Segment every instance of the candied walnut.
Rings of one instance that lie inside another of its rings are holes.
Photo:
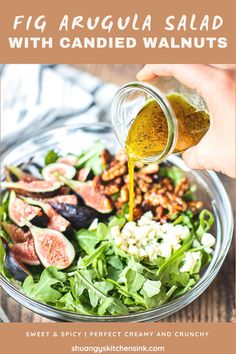
[[[112,160],[112,156],[108,150],[106,149],[104,149],[101,154],[101,162],[103,166],[105,166],[109,164]]]
[[[127,172],[127,166],[120,163],[116,161],[113,161],[108,167],[108,168],[101,173],[101,177],[103,181],[108,181],[112,180],[117,177],[121,176]]]
[[[157,164],[152,163],[154,164],[149,164],[145,166],[139,171],[141,174],[148,175],[157,173],[159,170],[159,165]]]
[[[134,219],[139,219],[143,214],[142,208],[140,207],[135,207],[133,211],[133,215]]]
[[[118,192],[119,192],[120,188],[118,184],[114,183],[109,184],[102,187],[104,187],[103,192],[104,190],[104,194],[108,195],[112,195]]]
[[[192,201],[188,203],[188,208],[193,212],[199,211],[203,206],[203,203],[200,201]]]
[[[125,185],[121,188],[120,193],[120,198],[123,203],[127,202],[129,198],[129,192],[128,187],[129,186]]]
[[[172,183],[171,179],[167,178],[163,178],[165,179],[162,179],[162,185],[169,191],[173,191],[174,189],[173,183]]]
[[[186,193],[189,188],[190,185],[188,180],[185,176],[181,181],[177,183],[175,187],[174,192],[180,196],[181,197]]]
[[[146,192],[148,191],[148,184],[144,181],[140,179],[137,181],[138,186],[139,186],[141,191],[145,193]]]
[[[126,164],[128,160],[128,157],[124,150],[121,149],[117,151],[115,155],[115,160],[116,160],[123,164]]]
[[[142,174],[139,172],[135,174],[137,175],[136,176],[137,178],[142,180],[146,182],[147,183],[151,184],[152,182],[152,178],[150,176]]]
[[[159,207],[155,208],[154,217],[155,220],[160,220],[163,214],[164,210],[162,206],[157,206]]]

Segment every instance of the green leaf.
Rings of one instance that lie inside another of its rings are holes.
[[[76,301],[74,298],[71,292],[70,291],[64,295],[58,300],[56,302],[56,307],[60,309],[75,312],[84,315],[93,315],[93,313],[92,312],[87,310],[79,301],[78,298]]]
[[[167,166],[161,166],[159,172],[159,176],[163,177],[167,177],[171,179],[175,185],[182,180],[183,176],[183,171],[177,167],[175,166],[171,167]]]
[[[101,153],[104,148],[104,144],[100,142],[97,142],[94,146],[89,149],[89,151],[84,152],[80,155],[78,159],[77,168],[88,168],[92,169],[92,170],[95,175],[99,175],[101,173],[104,168],[102,165],[101,157]]]
[[[33,276],[28,276],[25,280],[22,287],[25,294],[36,300],[48,303],[52,303],[59,299],[62,295],[61,292],[53,288],[52,289],[52,285],[61,284],[67,280],[67,275],[59,270],[54,266],[50,266],[45,269],[41,275],[39,282],[34,282]]]
[[[45,165],[48,165],[57,161],[60,156],[56,151],[52,149],[53,150],[49,150],[46,155],[44,159],[45,161]]]
[[[5,250],[3,246],[2,240],[0,238],[0,272],[2,272],[4,267],[5,254]]]
[[[128,269],[125,276],[126,276],[126,285],[127,289],[130,293],[139,291],[142,287],[145,281],[145,277],[141,274],[131,269]]]
[[[141,292],[143,295],[150,298],[158,294],[159,294],[161,286],[161,282],[160,281],[146,280],[143,285]]]
[[[119,215],[119,216],[112,217],[110,221],[109,222],[108,227],[110,228],[114,226],[119,226],[120,229],[122,229],[122,228],[125,224],[126,223],[126,219],[123,215]]]

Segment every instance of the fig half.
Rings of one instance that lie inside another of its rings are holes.
[[[73,180],[70,180],[65,177],[61,175],[58,174],[56,175],[59,180],[64,183],[69,187],[83,199],[86,205],[91,207],[97,210],[98,212],[103,213],[109,213],[112,211],[113,207],[111,199],[104,194],[95,189],[93,182],[94,181],[82,182],[77,181]]]
[[[73,205],[77,205],[78,204],[78,200],[76,195],[72,194],[67,194],[69,195],[59,195],[52,198],[47,199],[47,202],[52,203],[50,202],[60,203],[64,203]]]
[[[59,269],[64,269],[68,267],[73,261],[75,257],[75,251],[73,246],[67,239],[63,234],[58,231],[46,228],[40,228],[33,225],[28,221],[25,221],[30,230],[34,240],[35,249],[38,256],[42,264],[46,267],[51,266],[55,266]]]
[[[32,237],[26,241],[22,243],[18,243],[11,246],[10,248],[13,253],[17,259],[26,264],[33,265],[38,265],[41,263],[40,262],[35,250],[34,241]]]
[[[44,167],[42,171],[43,178],[47,181],[54,181],[52,182],[58,181],[54,174],[57,173],[58,173],[64,176],[69,179],[71,179],[75,176],[76,172],[76,170],[73,166],[63,163],[55,162],[57,163],[52,163]]]
[[[47,217],[38,206],[31,206],[21,199],[17,197],[15,192],[11,191],[9,202],[8,211],[10,219],[17,225],[20,227],[24,226],[26,220],[30,221],[41,226],[46,226],[47,224]]]
[[[36,181],[26,182],[22,181],[14,182],[7,182],[5,181],[1,183],[2,188],[7,188],[11,190],[13,190],[19,193],[19,194],[28,195],[40,195],[51,196],[58,192],[62,184],[59,182],[46,181],[42,180],[38,180]]]
[[[35,200],[31,198],[23,198],[23,200],[27,203],[31,205],[38,206],[41,208],[48,217],[48,222],[47,227],[57,231],[64,232],[70,227],[70,222],[64,218],[64,217],[57,213],[57,212],[49,203],[39,200]]]
[[[1,225],[8,235],[13,243],[22,243],[28,240],[31,235],[30,231],[26,232],[21,228],[16,226],[16,225],[3,221]]]
[[[76,166],[78,162],[78,157],[77,157],[73,155],[68,155],[66,156],[60,157],[57,161],[58,163],[62,163],[73,166]]]
[[[52,203],[53,208],[66,219],[71,223],[74,229],[78,230],[81,228],[85,228],[89,227],[92,222],[95,218],[99,217],[99,213],[94,209],[90,207],[86,206],[73,205],[67,204],[60,204]]]

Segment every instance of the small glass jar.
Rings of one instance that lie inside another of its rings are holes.
[[[195,108],[195,115],[200,112],[205,112],[209,118],[207,106],[203,98],[198,95],[195,91],[185,86],[172,77],[158,77],[147,82],[131,82],[126,84],[119,89],[114,98],[112,104],[112,124],[116,135],[121,145],[125,148],[126,140],[129,130],[136,116],[147,103],[154,100],[159,105],[165,116],[168,130],[168,136],[166,139],[165,146],[162,151],[156,152],[155,155],[145,157],[137,156],[133,157],[137,160],[148,163],[155,162],[160,162],[166,159],[172,153],[181,152],[196,144],[200,139],[196,143],[196,133],[194,138],[194,132],[191,132],[192,136],[190,136],[189,126],[183,126],[183,123],[170,102],[168,98],[171,94],[176,94],[180,96],[189,104]],[[201,122],[198,126],[201,138],[205,134],[209,127],[201,132]],[[183,132],[186,139],[186,144],[183,144]]]

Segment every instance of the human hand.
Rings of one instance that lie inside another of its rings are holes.
[[[151,80],[157,76],[173,76],[183,84],[195,90],[198,94],[204,98],[207,104],[210,114],[211,123],[208,131],[201,141],[195,146],[183,153],[183,157],[187,165],[193,169],[211,169],[225,174],[231,177],[236,177],[236,169],[235,120],[235,70],[222,70],[219,66],[215,67],[209,65],[197,64],[147,64],[137,75],[137,79],[141,81]]]

